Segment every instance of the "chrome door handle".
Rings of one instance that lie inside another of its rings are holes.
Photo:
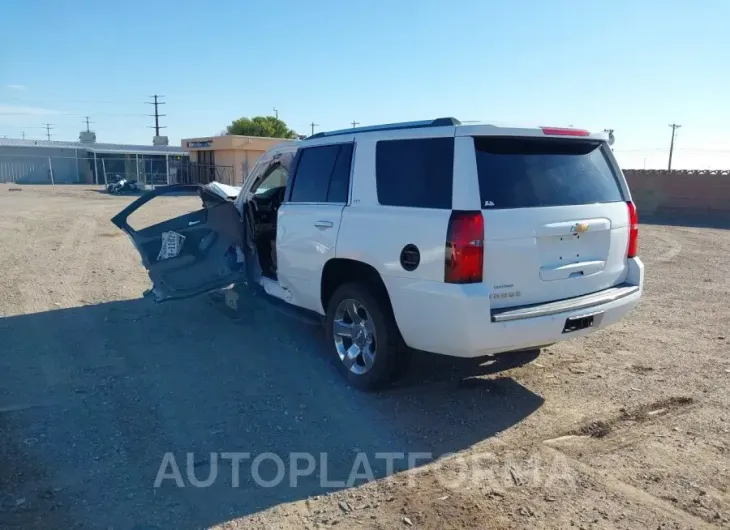
[[[314,226],[321,229],[327,229],[333,227],[333,223],[330,221],[318,221],[314,223]]]

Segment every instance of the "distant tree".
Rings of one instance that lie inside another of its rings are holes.
[[[243,117],[232,122],[226,129],[225,133],[227,134],[266,137],[293,139],[297,137],[296,133],[288,127],[284,121],[272,116],[257,116],[252,118]]]

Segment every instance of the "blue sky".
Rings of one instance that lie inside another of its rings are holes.
[[[624,167],[665,166],[671,121],[682,124],[677,140],[676,167],[730,167],[730,40],[727,35],[730,6],[729,0],[616,0],[612,2],[581,0],[454,0],[450,2],[425,0],[195,1],[24,1],[4,3],[0,28],[0,136],[44,138],[43,122],[54,123],[53,139],[75,140],[85,115],[91,115],[99,142],[151,143],[151,106],[142,103],[153,93],[165,94],[164,121],[172,143],[183,137],[217,134],[236,117],[278,113],[299,133],[308,133],[313,120],[323,130],[347,127],[354,119],[363,125],[444,116],[517,125],[573,125],[592,129],[615,128],[617,154]]]

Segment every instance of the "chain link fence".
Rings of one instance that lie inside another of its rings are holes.
[[[234,170],[233,166],[203,164],[190,162],[181,165],[180,169],[174,176],[174,182],[169,183],[188,184],[205,184],[214,181],[229,185],[234,185]]]
[[[214,180],[226,184],[232,184],[234,180],[234,171],[232,166],[211,165],[191,162],[187,155],[179,154],[162,155],[98,154],[90,156],[88,152],[83,152],[85,156],[56,154],[51,156],[27,155],[14,153],[6,154],[0,152],[0,183],[29,184],[91,184],[104,185],[124,179],[136,181],[145,186],[156,186],[172,184],[206,184]]]

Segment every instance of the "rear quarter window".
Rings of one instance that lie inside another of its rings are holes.
[[[434,138],[378,141],[376,147],[376,177],[378,201],[382,205],[424,208],[451,209],[453,172],[454,140],[452,136],[448,138]]]
[[[606,145],[602,142],[546,138],[474,137],[482,208],[488,209],[560,206],[624,201],[624,197],[617,176],[607,158]]]

